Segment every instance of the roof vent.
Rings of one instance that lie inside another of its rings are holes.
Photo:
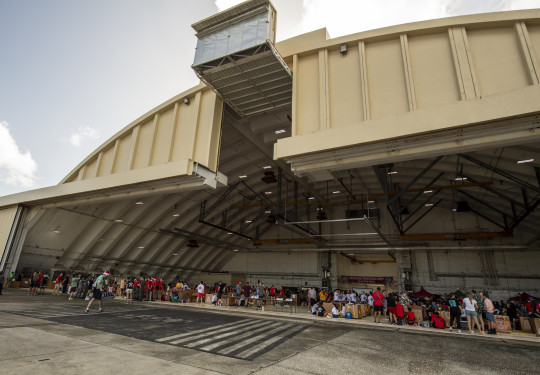
[[[264,174],[265,175],[261,180],[266,183],[270,184],[271,183],[277,183],[277,180],[273,171],[265,171]]]
[[[199,246],[196,239],[190,239],[187,244],[186,246],[192,248],[198,248]]]

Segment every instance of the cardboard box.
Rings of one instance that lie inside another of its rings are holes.
[[[521,316],[520,318],[519,316],[519,321],[521,329],[524,332],[532,332],[532,329],[528,318],[526,317]]]
[[[531,326],[531,330],[533,334],[536,334],[536,336],[540,336],[540,318],[535,318],[533,319],[529,319],[530,324]]]
[[[357,319],[359,318],[359,305],[353,304],[347,304],[346,307],[346,312],[351,312],[352,318]]]
[[[413,306],[411,310],[414,312],[415,316],[415,322],[417,323],[421,323],[423,320],[423,308],[420,306]]]
[[[495,317],[496,331],[499,332],[511,332],[512,329],[510,320],[508,316],[502,316],[496,315]]]

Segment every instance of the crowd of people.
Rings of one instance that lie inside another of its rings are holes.
[[[234,304],[241,306],[255,305],[260,308],[269,301],[287,299],[294,295],[298,304],[307,306],[310,313],[321,317],[338,318],[347,316],[347,304],[363,304],[376,323],[386,322],[395,325],[425,325],[428,321],[430,326],[444,329],[448,324],[450,332],[455,327],[461,333],[463,323],[470,334],[474,333],[475,329],[482,334],[497,334],[495,320],[495,315],[508,316],[513,330],[517,328],[520,317],[540,318],[540,302],[531,296],[525,301],[511,299],[492,302],[487,292],[472,291],[462,295],[454,294],[414,297],[405,292],[401,294],[388,292],[379,288],[374,291],[357,293],[353,290],[331,290],[323,288],[296,289],[273,285],[266,287],[260,279],[252,285],[248,282],[238,281],[234,286],[220,282],[210,286],[202,281],[191,288],[185,280],[167,283],[162,278],[150,277],[132,277],[110,278],[107,270],[102,275],[76,273],[72,275],[62,272],[54,276],[52,295],[67,295],[69,300],[78,298],[88,300],[87,312],[94,301],[98,300],[99,307],[98,311],[102,311],[102,294],[106,292],[124,299],[127,305],[136,301],[151,301],[192,302],[201,303],[206,302],[205,295],[211,294],[210,302],[214,305],[220,306],[224,305],[224,295],[234,298]],[[37,270],[30,276],[28,294],[34,296],[44,294],[50,277]],[[7,281],[15,280],[15,275],[11,274]],[[443,316],[449,317],[449,322],[444,320]]]
[[[466,324],[467,330],[472,335],[476,328],[480,334],[497,334],[495,319],[495,315],[508,316],[514,331],[521,316],[529,318],[540,318],[540,302],[531,297],[526,301],[516,301],[512,299],[497,301],[492,301],[486,291],[477,293],[475,289],[462,296],[458,296],[454,293],[431,297],[412,297],[406,292],[401,294],[395,293],[388,293],[380,288],[372,292],[363,292],[358,295],[353,290],[341,291],[336,289],[333,293],[327,290],[320,290],[314,287],[307,291],[307,304],[310,312],[314,315],[323,317],[340,318],[346,315],[346,304],[354,304],[358,303],[366,305],[372,313],[374,322],[379,324],[383,320],[394,325],[418,325],[428,321],[430,327],[445,329],[446,323],[442,316],[444,311],[449,313],[449,330],[452,331],[454,326],[461,334],[462,322]],[[325,311],[324,302],[332,303],[331,311]],[[422,315],[418,317],[414,312],[415,306]]]

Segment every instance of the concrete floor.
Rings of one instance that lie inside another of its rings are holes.
[[[449,374],[474,373],[478,374],[539,373],[540,340],[531,336],[498,335],[494,337],[450,334],[421,329],[399,329],[386,325],[374,325],[368,320],[337,320],[315,318],[300,309],[297,314],[275,313],[267,308],[265,312],[203,306],[146,302],[127,305],[120,300],[106,301],[103,313],[97,313],[97,305],[89,315],[83,312],[86,302],[79,300],[68,301],[66,296],[28,296],[24,291],[7,289],[0,298],[0,373],[34,374],[83,374],[104,371],[120,374],[294,374],[321,374],[382,373]]]

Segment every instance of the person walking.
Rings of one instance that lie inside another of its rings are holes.
[[[484,313],[483,301],[481,297],[477,294],[476,290],[472,290],[473,298],[476,300],[477,304],[476,310],[477,312],[477,317],[481,327],[483,332],[485,327],[483,317]]]
[[[74,295],[77,291],[78,286],[80,277],[80,275],[74,275],[71,281],[71,285],[69,291],[70,294],[68,300],[72,300]]]
[[[373,298],[374,318],[374,322],[376,323],[380,323],[383,310],[384,300],[385,302],[385,297],[383,293],[381,292],[381,288],[377,286],[377,290],[373,293]]]
[[[469,331],[469,335],[474,333],[474,327],[476,323],[476,325],[483,336],[484,332],[481,327],[477,317],[477,302],[472,293],[468,292],[466,298],[463,299],[463,303],[465,307],[465,311],[467,319]]]
[[[104,284],[105,278],[109,277],[109,273],[110,272],[106,271],[104,273],[96,278],[96,280],[93,285],[94,290],[93,291],[93,296],[91,300],[89,302],[85,310],[86,313],[88,313],[90,307],[95,300],[98,300],[98,312],[103,312],[102,305],[102,293],[104,290]]]

